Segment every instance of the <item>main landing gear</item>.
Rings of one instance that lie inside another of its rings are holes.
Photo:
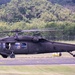
[[[9,53],[11,52],[8,53],[2,52],[0,53],[4,59],[5,58],[11,57],[9,58],[15,58],[15,54],[13,52]]]
[[[15,54],[13,52],[8,56],[11,58],[15,58]]]
[[[75,54],[71,53],[73,52],[67,52],[70,54],[74,57],[75,57]]]

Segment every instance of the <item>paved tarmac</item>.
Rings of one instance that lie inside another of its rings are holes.
[[[3,59],[5,58],[0,58],[0,65],[7,65],[5,66],[10,65],[8,66],[13,65],[11,66],[16,65],[62,65],[66,64],[67,66],[67,64],[74,65],[75,63],[75,58],[73,57],[69,58],[71,57],[67,58],[69,57],[59,57],[45,58],[26,58],[22,57],[24,58],[9,58]]]

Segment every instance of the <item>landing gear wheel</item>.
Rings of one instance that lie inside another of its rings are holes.
[[[11,55],[10,53],[10,58],[15,58],[15,54],[13,52]]]
[[[9,56],[3,55],[2,56],[3,58],[7,58]]]
[[[72,56],[75,57],[75,55]]]

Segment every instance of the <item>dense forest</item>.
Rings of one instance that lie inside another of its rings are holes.
[[[32,29],[39,28],[37,29],[46,28],[53,28],[63,30],[63,35],[69,36],[67,35],[74,36],[75,34],[75,12],[66,7],[64,7],[64,3],[67,4],[65,3],[69,4],[69,2],[71,6],[74,5],[75,1],[73,0],[62,0],[63,2],[63,4],[61,4],[61,0],[1,0],[0,3],[0,31],[6,30],[21,29]],[[4,2],[4,3],[1,2],[5,1]],[[62,35],[61,33],[60,35]]]

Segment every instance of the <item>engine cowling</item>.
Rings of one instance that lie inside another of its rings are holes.
[[[34,36],[32,40],[34,41],[32,42],[38,42],[39,40],[39,38],[35,37]]]

